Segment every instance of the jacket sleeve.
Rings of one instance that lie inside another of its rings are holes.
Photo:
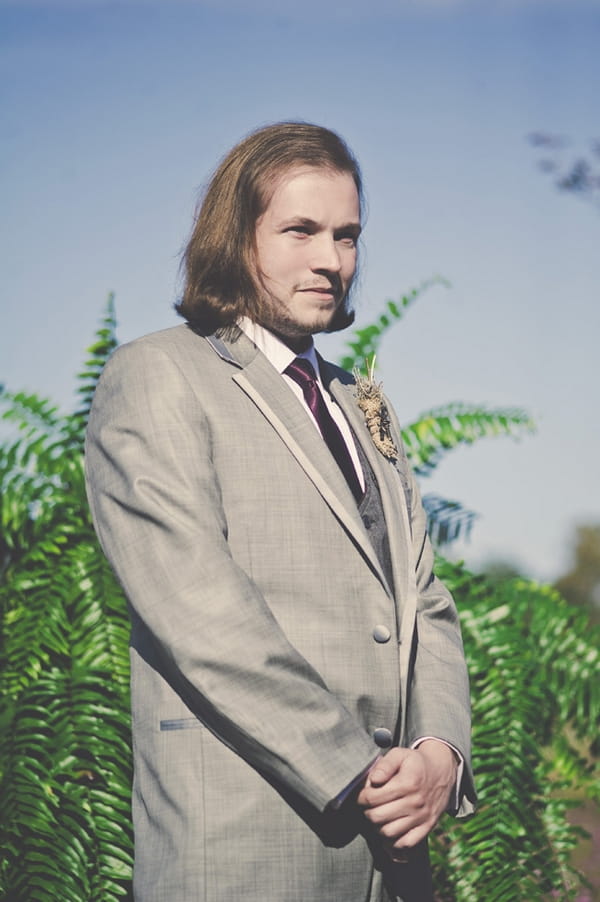
[[[173,685],[183,687],[187,705],[218,737],[252,765],[322,810],[373,758],[378,749],[361,725],[328,689],[320,675],[288,641],[257,587],[231,557],[218,478],[212,463],[210,426],[197,397],[175,360],[160,347],[141,341],[119,348],[108,363],[98,385],[90,417],[86,445],[86,471],[90,504],[99,539],[134,611],[151,634]]]

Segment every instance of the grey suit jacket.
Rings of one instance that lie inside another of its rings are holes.
[[[471,811],[473,794],[469,768],[469,693],[457,615],[451,597],[432,573],[432,554],[416,487],[403,454],[395,466],[375,449],[354,398],[351,376],[330,366],[330,389],[357,435],[379,484],[391,546],[394,586],[388,585],[346,482],[300,402],[260,351],[240,332],[230,342],[201,337],[184,325],[142,338],[117,350],[105,368],[94,399],[87,437],[87,474],[91,507],[101,543],[127,595],[132,617],[131,665],[134,758],[135,894],[139,902],[302,902],[363,902],[395,898],[422,900],[400,873],[393,890],[376,841],[350,803],[334,814],[327,805],[379,752],[372,735],[382,726],[405,746],[420,736],[438,736],[459,749],[467,763],[461,814]],[[374,639],[375,626],[387,627],[390,641]]]

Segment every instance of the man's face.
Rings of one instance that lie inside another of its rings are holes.
[[[322,168],[304,167],[292,170],[280,179],[266,209],[256,222],[257,275],[266,293],[262,324],[286,339],[296,340],[327,329],[337,309],[343,302],[354,275],[357,259],[357,242],[360,232],[360,207],[357,189],[351,175]]]

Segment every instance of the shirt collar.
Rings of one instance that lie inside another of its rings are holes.
[[[278,337],[263,326],[251,320],[247,317],[241,317],[237,324],[246,335],[267,358],[279,373],[283,374],[285,370],[296,357],[301,357],[306,359],[311,363],[320,382],[319,366],[315,347],[311,339],[310,347],[305,351],[297,354],[292,350]]]

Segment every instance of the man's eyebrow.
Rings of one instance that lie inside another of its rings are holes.
[[[358,222],[350,222],[339,227],[336,231],[343,232],[351,232],[357,237],[361,234],[362,230],[362,225]]]
[[[292,215],[285,218],[279,224],[280,228],[287,225],[300,225],[310,229],[315,229],[320,227],[319,223],[311,218],[298,215],[296,216]],[[352,232],[357,237],[361,234],[362,228],[360,222],[352,221],[336,227],[335,232]]]
[[[283,226],[292,224],[304,226],[310,228],[317,228],[319,224],[314,220],[310,218],[297,215],[292,215],[286,217],[280,221],[279,225]]]

